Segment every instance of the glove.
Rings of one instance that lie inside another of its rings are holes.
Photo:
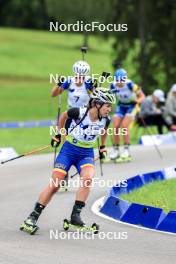
[[[111,88],[110,92],[114,94],[118,93],[117,92],[117,89],[115,88]]]
[[[59,86],[59,87],[63,84],[64,80],[64,78],[63,77],[59,77],[58,79],[57,86]]]
[[[101,145],[103,146],[100,146],[99,151],[99,156],[100,160],[105,159],[107,155],[107,151],[105,147],[105,145]]]
[[[60,145],[61,141],[61,134],[58,134],[54,136],[51,140],[51,145],[52,147],[56,147],[56,148]]]
[[[93,84],[92,83],[93,88],[97,88],[98,86],[98,80],[96,79],[94,79],[92,80]]]

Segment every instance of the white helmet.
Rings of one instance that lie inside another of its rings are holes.
[[[73,71],[76,75],[80,75],[84,76],[88,74],[90,70],[90,67],[88,63],[84,61],[80,60],[80,61],[75,62],[73,66]]]
[[[100,88],[96,88],[93,92],[90,97],[96,102],[101,104],[104,103],[115,104],[116,102],[116,98],[114,94],[113,94],[109,88],[99,87]]]

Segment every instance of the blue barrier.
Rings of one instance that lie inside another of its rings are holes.
[[[162,221],[159,223],[158,224],[157,229],[156,227],[157,230],[171,232],[176,233],[176,211],[170,211],[163,220],[164,221]]]
[[[119,198],[113,196],[109,196],[103,206],[100,210],[100,212],[106,215],[115,219],[120,219],[121,216],[125,213],[129,206],[129,203],[126,201],[122,200]]]
[[[119,197],[120,195],[128,193],[127,192],[127,187],[119,186],[120,185],[115,185],[115,187],[114,185],[110,191],[110,197],[111,195],[114,196]]]
[[[129,223],[138,225],[139,223],[139,215],[141,210],[142,212],[143,207],[142,205],[133,203],[133,204],[130,205],[128,209],[125,213],[120,219],[122,222],[127,222]]]
[[[127,192],[129,192],[137,188],[139,188],[143,186],[144,184],[143,180],[142,180],[141,176],[137,175],[137,176],[132,177],[128,179],[127,180]]]
[[[164,180],[164,172],[162,171],[155,171],[157,172],[146,173],[141,176],[143,181],[144,181],[145,185],[147,183],[149,183],[153,181],[160,180]]]
[[[110,197],[111,195],[114,196],[119,197],[120,195],[125,194],[135,189],[139,188],[144,185],[143,179],[142,179],[140,175],[138,175],[133,177],[132,177],[128,179],[127,180],[127,186],[125,187],[121,185],[118,184],[112,187],[112,189],[110,191]]]
[[[161,208],[155,208],[150,206],[146,206],[141,204],[132,203],[128,209],[125,213],[120,220],[124,222],[127,222],[133,224],[139,225],[153,229],[157,227],[159,221],[165,217],[166,215]]]
[[[151,183],[153,181],[164,180],[170,178],[176,177],[175,167],[171,168],[168,168],[164,170],[147,173],[140,175],[135,176],[127,179],[127,187],[117,185],[112,187],[111,191],[109,196],[100,210],[100,212],[108,216],[118,220],[132,224],[139,225],[149,228],[169,232],[176,233],[176,211],[171,211],[166,215],[163,210],[163,209],[145,205],[133,203],[130,203],[119,198],[119,196],[123,194],[128,193],[137,188],[141,187],[145,184]]]

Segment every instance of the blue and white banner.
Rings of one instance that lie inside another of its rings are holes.
[[[56,125],[56,121],[54,120],[44,120],[40,121],[26,121],[22,122],[24,121],[19,122],[21,121],[15,122],[0,122],[0,128],[24,128],[41,127],[48,127],[54,125]]]

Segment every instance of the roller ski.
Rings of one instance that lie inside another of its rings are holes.
[[[66,219],[64,219],[63,223],[63,227],[65,231],[69,230],[70,229],[78,231],[87,232],[91,232],[95,234],[98,234],[99,230],[99,225],[98,225],[95,223],[94,222],[91,226],[87,226],[84,224],[85,225],[80,225],[72,224],[72,222]]]
[[[101,161],[103,164],[112,163],[112,160],[110,158],[106,157],[107,158],[103,158]]]
[[[59,192],[67,192],[68,191],[68,187],[64,185],[62,185],[59,190]]]
[[[123,152],[119,157],[115,159],[115,163],[123,163],[132,161],[132,156],[131,155],[128,147],[125,147]]]
[[[70,228],[74,230],[81,231],[85,231],[92,232],[96,234],[98,233],[99,227],[96,223],[93,223],[92,226],[86,226],[84,222],[82,220],[80,216],[81,211],[81,207],[84,207],[82,206],[74,204],[73,210],[71,216],[71,220],[64,219],[63,224],[64,231],[65,230],[69,230]]]
[[[25,222],[21,224],[20,229],[22,231],[29,233],[30,235],[34,235],[37,231],[38,229],[39,231],[39,227],[36,225],[37,219],[35,217],[31,217],[31,216],[26,219],[28,220],[23,221]]]
[[[132,157],[130,156],[126,157],[120,156],[119,158],[115,160],[115,163],[120,163],[131,162],[132,161]]]

